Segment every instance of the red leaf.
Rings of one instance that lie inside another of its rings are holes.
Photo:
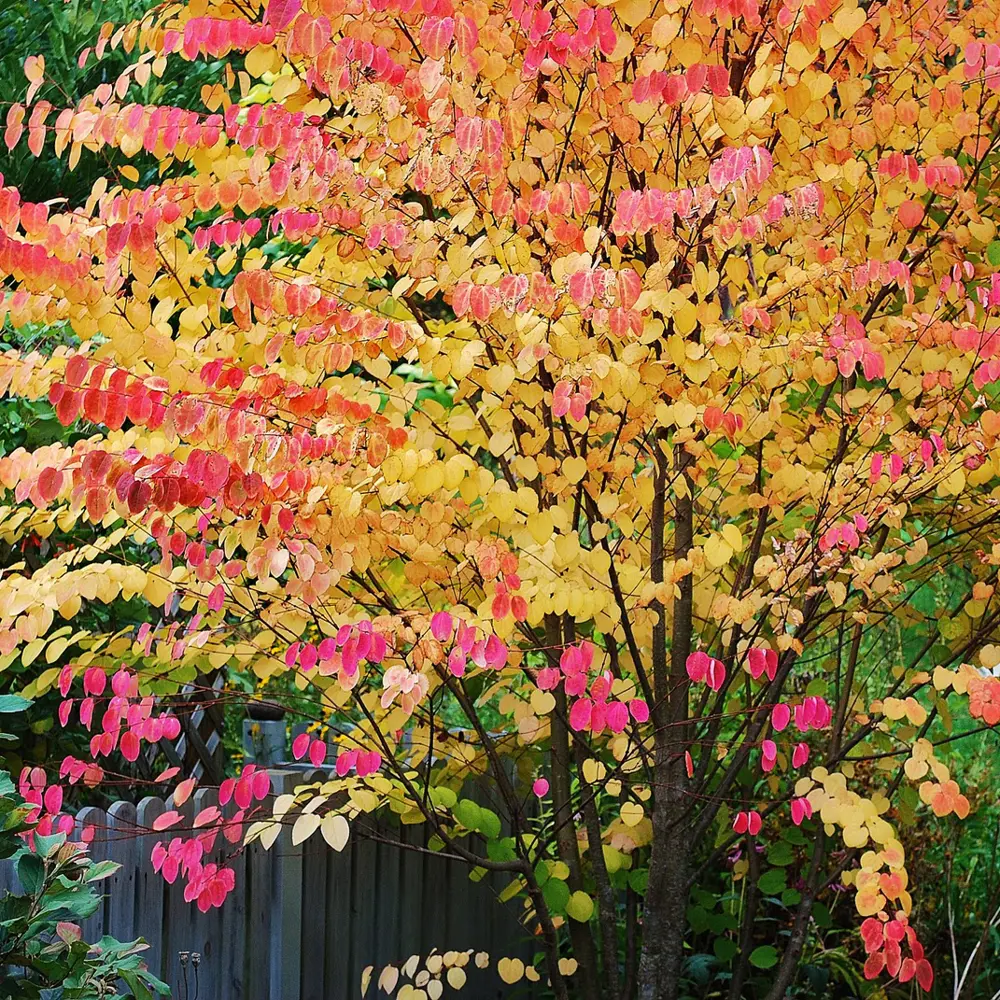
[[[47,503],[55,499],[58,495],[62,487],[63,481],[63,473],[59,470],[55,469],[51,467],[47,467],[39,474],[38,483],[39,492],[45,502]]]
[[[922,959],[916,963],[916,977],[921,988],[925,991],[930,991],[932,987],[934,978],[933,968],[926,959]]]
[[[78,354],[72,356],[67,362],[65,373],[65,379],[68,384],[74,386],[81,386],[89,368],[89,361],[87,357],[83,355]]]
[[[66,388],[61,397],[55,405],[55,409],[57,417],[63,426],[69,426],[76,418],[79,408],[81,393]]]

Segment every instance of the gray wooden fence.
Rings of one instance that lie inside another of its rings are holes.
[[[361,819],[352,826],[351,838],[343,853],[334,853],[318,833],[294,848],[287,827],[269,851],[252,844],[230,863],[236,873],[236,888],[222,907],[202,914],[194,903],[185,903],[181,878],[171,886],[153,871],[149,858],[153,843],[177,835],[175,831],[151,832],[154,819],[172,807],[159,798],[144,798],[138,805],[116,802],[107,812],[88,806],[77,815],[78,830],[92,824],[95,833],[90,852],[95,860],[112,859],[123,867],[103,885],[103,907],[83,924],[84,938],[93,942],[106,933],[126,942],[142,936],[149,944],[147,966],[171,986],[176,1000],[357,1000],[364,968],[376,967],[367,997],[386,996],[377,987],[378,971],[387,964],[401,965],[413,954],[467,950],[489,952],[491,969],[481,971],[470,959],[462,995],[477,1000],[509,996],[514,988],[504,986],[493,970],[500,956],[518,956],[527,962],[535,949],[517,918],[517,903],[501,904],[496,897],[507,880],[502,877],[470,882],[466,865],[426,851],[426,826],[387,830]],[[324,772],[271,770],[272,790],[277,795],[324,776]],[[187,816],[217,802],[215,789],[204,789],[180,810]],[[20,889],[10,861],[0,862],[0,892]],[[219,836],[215,853],[236,849]],[[525,982],[520,983],[517,996],[525,995]]]

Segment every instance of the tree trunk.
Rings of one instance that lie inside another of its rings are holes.
[[[679,596],[674,599],[669,661],[667,655],[665,608],[657,601],[652,605],[658,616],[653,631],[653,670],[656,707],[653,832],[648,884],[643,911],[643,943],[638,982],[638,1000],[675,1000],[679,992],[688,894],[687,885],[690,845],[688,823],[680,820],[686,805],[684,752],[686,748],[688,708],[688,680],[685,666],[692,642],[693,587],[690,575],[679,583]],[[681,447],[675,448],[675,465],[679,472],[675,510],[674,559],[686,559],[693,540],[693,505],[686,470],[691,458]],[[667,467],[666,457],[658,447],[657,475],[651,521],[651,573],[653,581],[663,582],[664,544]]]

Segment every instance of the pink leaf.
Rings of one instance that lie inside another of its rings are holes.
[[[309,751],[310,762],[317,767],[321,766],[325,761],[327,754],[327,746],[324,740],[318,739],[311,744]]]
[[[449,613],[441,611],[434,614],[431,620],[431,631],[434,638],[441,642],[447,641],[451,638],[453,631],[453,621],[452,617]]]
[[[645,700],[641,699],[634,699],[629,702],[629,710],[634,720],[638,723],[643,723],[649,720],[649,709]]]
[[[196,784],[196,779],[192,777],[180,782],[174,792],[173,799],[175,806],[180,806],[188,800]]]
[[[271,791],[270,777],[266,771],[261,770],[254,774],[252,780],[252,787],[253,797],[259,801],[263,801]]]
[[[155,818],[152,827],[156,831],[161,831],[169,828],[180,822],[183,818],[181,814],[175,810],[170,810]]]
[[[705,679],[708,671],[710,660],[707,654],[701,651],[692,652],[687,658],[686,663],[687,674],[692,682],[699,682]]]
[[[133,762],[138,758],[140,749],[140,742],[138,736],[130,730],[124,733],[121,738],[121,750],[122,754],[129,762]]]
[[[308,750],[311,738],[308,733],[304,732],[296,737],[292,744],[292,752],[295,760],[301,760],[305,755]]]
[[[60,811],[63,800],[63,791],[60,785],[50,785],[46,790],[44,794],[44,804],[47,811],[52,814],[56,814]]]
[[[780,702],[773,707],[771,715],[771,721],[773,729],[777,732],[782,732],[788,725],[791,718],[791,711],[788,705]]]
[[[569,720],[570,726],[574,731],[579,731],[585,729],[590,725],[593,708],[593,704],[589,699],[581,698],[576,701],[571,708]]]
[[[264,19],[264,23],[271,25],[275,31],[280,31],[287,27],[302,7],[302,0],[271,0],[268,4]]]

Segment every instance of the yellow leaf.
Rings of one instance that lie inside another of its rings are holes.
[[[816,57],[817,53],[811,51],[800,41],[797,40],[792,42],[787,51],[786,62],[789,67],[799,73],[812,63]]]
[[[28,667],[37,657],[43,648],[47,640],[43,637],[34,640],[28,643],[23,649],[21,655],[22,666]]]
[[[933,683],[935,688],[939,691],[946,691],[953,683],[957,675],[953,672],[941,666],[936,666],[933,673]]]
[[[587,472],[587,464],[586,459],[579,457],[569,457],[564,460],[562,464],[562,470],[563,474],[570,483],[574,484],[578,483],[583,479]]]
[[[734,552],[738,553],[742,551],[744,544],[742,536],[738,528],[733,524],[726,524],[722,529],[722,535],[725,540],[730,546]]]
[[[644,818],[644,809],[640,804],[630,801],[623,804],[620,811],[620,816],[623,823],[629,827],[634,827]]]
[[[882,711],[890,720],[897,721],[903,718],[906,714],[907,709],[905,704],[901,699],[893,698],[887,698],[883,700]]]
[[[321,833],[326,842],[337,852],[342,852],[348,841],[350,829],[348,821],[344,816],[336,814],[324,816],[320,825]]]
[[[537,544],[542,545],[551,537],[553,529],[553,522],[551,513],[547,510],[543,510],[531,515],[527,519],[527,527],[530,534]]]
[[[280,834],[282,827],[277,821],[266,825],[259,835],[259,840],[264,850],[268,850],[272,847]]]
[[[619,0],[614,7],[622,21],[630,27],[638,27],[649,15],[651,8],[650,0]]]
[[[398,983],[399,975],[399,970],[394,966],[385,966],[380,975],[378,981],[378,988],[387,993],[392,993]]]
[[[245,69],[252,77],[259,78],[271,70],[275,63],[277,55],[275,49],[266,45],[257,45],[248,52],[244,60]]]
[[[310,837],[320,826],[321,822],[320,817],[312,813],[303,813],[298,817],[293,825],[291,839],[293,846],[300,844]]]
[[[679,427],[687,427],[694,423],[697,416],[697,408],[687,400],[680,400],[673,405],[672,409],[673,421]]]
[[[863,9],[855,7],[852,11],[843,6],[834,16],[833,25],[844,39],[849,39],[866,23],[867,15]]]
[[[705,556],[710,566],[717,568],[727,564],[734,554],[733,549],[729,543],[720,535],[713,533],[706,542],[704,546]]]
[[[559,959],[558,968],[561,975],[568,977],[573,975],[578,970],[578,961],[574,958],[563,957]]]
[[[501,958],[497,964],[497,970],[500,977],[506,984],[513,984],[518,982],[523,977],[525,968],[522,960],[518,958]]]
[[[550,692],[537,689],[531,695],[530,703],[532,710],[538,715],[545,715],[552,711],[556,704],[554,696]]]
[[[591,897],[585,892],[578,890],[572,894],[566,905],[566,911],[568,916],[582,923],[588,922],[594,912],[594,903]]]

